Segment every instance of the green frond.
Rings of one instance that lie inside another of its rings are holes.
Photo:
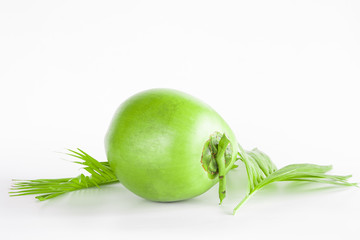
[[[11,187],[10,196],[18,196],[34,194],[39,195],[35,197],[41,201],[56,197],[62,194],[69,192],[92,187],[99,187],[101,185],[115,183],[119,182],[109,165],[108,162],[100,162],[95,159],[83,151],[79,149],[76,151],[68,149],[69,153],[66,154],[80,159],[80,161],[75,161],[73,162],[84,166],[83,169],[90,173],[90,177],[83,174],[73,178],[49,179],[23,180],[13,180],[13,186]]]
[[[246,151],[239,145],[240,150],[239,155],[240,160],[244,162],[248,176],[249,188],[249,192],[245,197],[234,209],[233,214],[253,195],[259,190],[268,184],[279,181],[301,181],[322,183],[345,186],[358,186],[357,183],[351,183],[347,181],[351,176],[351,175],[342,176],[325,174],[332,169],[332,166],[322,166],[314,164],[292,164],[284,167],[278,170],[274,164],[267,155],[257,149],[250,151]]]

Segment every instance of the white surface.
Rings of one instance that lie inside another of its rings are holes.
[[[139,91],[156,87],[170,87],[190,93],[207,102],[224,117],[237,135],[240,143],[246,148],[258,147],[270,155],[279,167],[292,163],[309,162],[320,164],[333,164],[335,174],[354,174],[353,181],[360,182],[360,93],[360,3],[355,1],[246,1],[83,1],[0,1],[0,127],[1,163],[0,234],[7,239],[97,239],[139,239],[143,237],[154,239],[175,239],[197,237],[220,239],[227,235],[244,239],[355,239],[359,236],[360,190],[353,188],[326,188],[316,185],[279,184],[263,190],[241,208],[235,217],[229,214],[245,193],[247,182],[242,168],[229,176],[229,192],[223,206],[218,206],[217,187],[205,194],[189,201],[167,204],[154,203],[138,198],[120,185],[107,187],[103,190],[85,190],[43,203],[36,202],[33,197],[9,198],[7,194],[11,178],[52,178],[78,175],[78,167],[60,159],[65,148],[83,148],[98,159],[105,159],[103,137],[115,109],[123,100]]]

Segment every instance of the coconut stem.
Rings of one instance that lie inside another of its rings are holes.
[[[219,142],[218,146],[218,150],[216,156],[216,160],[218,168],[219,180],[219,195],[220,203],[218,204],[221,204],[226,195],[226,187],[225,168],[225,152],[227,147],[230,142],[228,138],[227,138],[225,134],[223,134]]]

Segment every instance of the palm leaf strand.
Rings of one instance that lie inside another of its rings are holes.
[[[14,180],[13,185],[11,189],[10,196],[16,196],[36,194],[36,198],[41,201],[56,197],[62,194],[73,191],[93,187],[99,187],[101,185],[115,183],[119,182],[109,165],[108,162],[100,162],[95,159],[80,149],[76,151],[68,149],[67,155],[69,155],[77,158],[81,160],[73,162],[84,166],[83,169],[90,173],[90,177],[83,174],[73,178],[47,179],[25,180]]]
[[[300,181],[324,183],[329,184],[345,186],[358,186],[358,183],[351,183],[347,181],[351,176],[351,175],[342,176],[325,174],[332,169],[332,166],[322,166],[314,164],[292,164],[284,167],[278,170],[267,155],[256,149],[250,151],[246,151],[239,146],[240,151],[239,156],[240,160],[244,162],[247,171],[249,186],[249,192],[233,210],[233,214],[253,195],[259,190],[268,184],[279,181]]]

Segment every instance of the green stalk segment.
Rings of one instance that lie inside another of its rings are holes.
[[[218,204],[221,204],[226,195],[226,187],[225,168],[225,152],[227,147],[230,142],[228,138],[227,138],[225,134],[223,134],[219,142],[218,146],[218,150],[216,156],[216,162],[218,167],[219,181],[219,195],[220,203]]]

